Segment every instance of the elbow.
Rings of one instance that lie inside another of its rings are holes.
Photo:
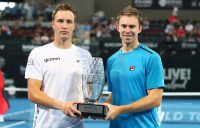
[[[157,99],[157,98],[153,101],[152,102],[152,107],[159,107],[161,104],[162,99]]]
[[[33,101],[33,96],[29,91],[28,93],[28,99],[31,101]]]
[[[161,104],[161,102],[156,102],[154,105],[154,107],[159,107]]]
[[[28,99],[33,102],[35,102],[37,98],[36,94],[35,94],[32,92],[28,91]]]
[[[163,90],[161,89],[156,89],[152,91],[151,90],[149,97],[151,106],[153,107],[157,107],[161,105],[162,100],[162,96]]]
[[[148,105],[152,107],[152,108],[160,106],[162,101],[162,97],[153,97],[149,98],[151,99],[149,103],[151,103]]]

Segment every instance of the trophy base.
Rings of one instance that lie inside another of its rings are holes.
[[[77,108],[82,114],[82,116],[86,118],[92,116],[90,117],[105,118],[108,111],[108,107],[104,105],[94,104],[80,103],[81,104],[77,104]]]

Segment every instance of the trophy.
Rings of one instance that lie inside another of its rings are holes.
[[[105,79],[104,72],[104,68],[102,59],[98,57],[92,57],[91,61],[88,64],[84,70],[82,77],[82,88],[84,100],[84,103],[77,104],[77,108],[80,112],[81,111],[83,117],[90,117],[88,116],[104,118],[105,117],[107,112],[108,112],[108,107],[104,105],[101,105],[97,103],[102,93],[104,85]]]

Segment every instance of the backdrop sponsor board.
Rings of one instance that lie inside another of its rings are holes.
[[[181,43],[177,44],[161,42],[157,43],[151,42],[146,42],[142,44],[146,45],[157,52],[161,57],[163,63],[164,71],[164,76],[166,88],[165,89],[166,92],[200,92],[200,87],[198,84],[198,72],[200,72],[200,65],[199,67],[200,61],[200,55],[199,48],[200,50],[199,44],[195,43],[189,43],[191,44],[185,43]],[[107,58],[120,49],[121,45],[121,43],[119,39],[102,39],[99,44],[101,44],[99,46],[101,50],[101,54],[100,56],[104,58],[104,63],[106,63],[107,59]]]
[[[138,8],[143,9],[171,9],[176,6],[177,7],[181,9],[199,9],[200,5],[200,0],[132,0],[132,5]]]
[[[200,92],[200,86],[198,85],[199,81],[199,77],[200,68],[199,63],[200,65],[200,53],[198,50],[200,49],[199,44],[195,43],[185,44],[184,43],[178,44],[168,44],[164,42],[157,43],[151,42],[145,42],[144,44],[148,46],[160,54],[163,63],[164,69],[164,74],[166,89],[165,87],[165,92]],[[37,45],[25,44],[21,44],[15,43],[11,44],[1,43],[0,46],[0,54],[5,60],[5,65],[3,69],[6,79],[11,79],[15,82],[11,86],[22,87],[27,87],[27,82],[24,78],[24,74],[28,56],[31,50],[39,46]],[[109,56],[110,56],[115,52],[121,47],[121,43],[119,38],[110,38],[106,39],[99,39],[99,45],[93,46],[89,48],[88,46],[86,50],[91,50],[92,54],[102,57],[104,61],[105,67],[106,69],[106,62]],[[21,93],[18,95],[23,95],[26,93]]]

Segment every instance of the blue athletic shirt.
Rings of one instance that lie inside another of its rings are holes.
[[[160,88],[164,87],[164,77],[163,68],[160,56],[154,51],[144,45],[139,43],[138,47],[130,52],[126,53],[122,53],[121,49],[114,54],[108,59],[107,64],[107,71],[108,91],[112,91],[112,104],[120,106],[122,105],[126,105],[141,99],[147,95],[147,90],[156,88]],[[119,115],[116,119],[110,122],[110,128],[157,128],[159,127],[158,123],[158,119],[157,108],[154,108],[149,110],[141,112],[135,112],[123,114]]]

